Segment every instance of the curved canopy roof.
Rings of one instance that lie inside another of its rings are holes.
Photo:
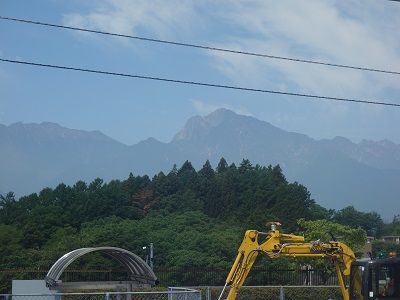
[[[131,252],[124,249],[112,247],[98,247],[94,248],[82,248],[74,250],[64,255],[54,263],[48,272],[45,279],[48,286],[55,286],[61,275],[66,268],[77,259],[86,254],[93,252],[99,252],[108,256],[118,261],[129,272],[131,280],[136,282],[154,285],[157,279],[153,271],[152,270],[143,259]]]

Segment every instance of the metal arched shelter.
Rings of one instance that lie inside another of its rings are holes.
[[[82,256],[92,252],[98,252],[118,261],[129,273],[132,281],[139,284],[144,284],[155,285],[157,278],[152,270],[143,259],[131,252],[124,249],[113,247],[98,247],[94,248],[83,248],[74,250],[64,255],[55,262],[48,272],[45,278],[47,286],[51,288],[57,286],[59,278],[63,272],[69,265]]]

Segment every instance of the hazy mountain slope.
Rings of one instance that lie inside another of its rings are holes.
[[[200,168],[208,158],[215,167],[222,156],[229,162],[239,163],[243,158],[247,158],[254,164],[269,165],[280,164],[289,181],[297,181],[307,186],[318,203],[326,207],[339,208],[349,205],[355,205],[358,209],[375,210],[389,218],[400,213],[398,198],[400,191],[400,146],[389,141],[363,141],[357,144],[341,137],[330,140],[315,140],[302,134],[284,131],[266,122],[247,116],[238,115],[226,109],[220,109],[204,117],[192,117],[170,143],[163,143],[151,138],[131,146],[124,145],[96,131],[92,132],[68,129],[52,123],[30,124],[17,123],[9,126],[0,125],[0,194],[11,190],[20,195],[36,191],[46,186],[54,186],[60,182],[71,184],[80,179],[90,181],[97,177],[107,180],[127,177],[129,173],[154,175],[160,171],[168,172],[176,162],[178,169],[185,160],[191,161],[196,168]]]
[[[198,117],[191,118],[187,123],[184,129],[176,135],[172,143],[184,156],[193,157],[194,162],[203,163],[207,159],[216,164],[222,156],[231,161],[237,162],[244,158],[247,158],[256,163],[264,164],[280,164],[284,166],[290,163],[299,164],[305,163],[305,158],[311,156],[314,150],[310,145],[314,144],[314,140],[302,134],[288,132],[280,129],[266,122],[260,121],[251,117],[238,115],[230,111],[224,109],[220,109],[204,118]]]
[[[329,149],[339,152],[352,159],[375,168],[384,169],[395,169],[400,170],[400,145],[399,145],[387,140],[375,141],[370,141],[364,140],[357,144],[343,137],[337,137],[331,140],[323,140],[319,142]]]
[[[354,205],[357,209],[367,211],[376,211],[389,220],[396,214],[400,214],[400,206],[398,197],[400,190],[399,184],[400,180],[400,171],[396,170],[386,170],[374,168],[359,162],[341,154],[342,153],[321,151],[317,156],[313,158],[305,168],[291,170],[291,174],[290,179],[298,181],[307,186],[315,199],[317,199],[318,203],[326,207],[338,208],[350,205]]]
[[[19,195],[36,191],[46,186],[52,186],[60,182],[73,183],[78,179],[91,180],[96,176],[104,176],[110,179],[115,176],[114,172],[107,177],[107,163],[115,159],[119,159],[128,147],[112,139],[97,131],[91,132],[67,129],[53,123],[29,124],[16,123],[9,126],[1,126],[0,131],[0,163],[2,167],[0,173],[0,191],[4,193],[10,190],[14,191]]]
[[[332,140],[316,141],[302,134],[286,132],[267,123],[250,117],[236,115],[233,112],[221,109],[203,118],[195,117],[190,119],[183,130],[176,135],[172,143],[179,149],[182,157],[192,158],[198,168],[205,159],[210,159],[215,165],[222,155],[229,161],[240,162],[244,157],[255,163],[263,165],[270,164],[280,164],[289,180],[299,182],[307,186],[318,203],[326,207],[339,208],[349,205],[353,205],[362,210],[375,210],[386,216],[391,216],[395,213],[400,213],[400,207],[398,197],[400,190],[400,173],[397,161],[400,146],[390,142],[363,142],[356,144],[344,138],[338,137]]]

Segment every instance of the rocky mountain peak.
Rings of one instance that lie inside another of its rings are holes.
[[[400,145],[387,141],[363,141],[357,144],[343,137],[323,140],[314,140],[302,134],[286,131],[254,117],[236,114],[235,112],[221,108],[205,116],[195,116],[189,119],[182,130],[178,132],[170,143],[163,143],[151,138],[131,146],[127,146],[115,141],[98,131],[88,131],[65,128],[57,124],[49,122],[34,124],[15,123],[9,126],[0,126],[0,163],[3,167],[0,171],[0,193],[11,190],[20,194],[36,191],[45,186],[53,186],[59,182],[72,183],[79,179],[88,180],[98,177],[105,179],[123,178],[133,170],[139,174],[154,174],[161,171],[168,172],[174,164],[181,165],[185,160],[189,160],[195,168],[200,168],[207,159],[214,167],[223,156],[228,162],[240,163],[244,157],[254,163],[263,166],[280,164],[289,181],[297,181],[306,185],[319,203],[336,208],[344,207],[349,198],[355,206],[376,210],[388,216],[393,213],[394,203],[398,202],[400,175]],[[381,199],[387,202],[384,208],[380,204]]]
[[[220,108],[204,117],[204,120],[211,126],[217,126],[221,123],[230,119],[240,118],[241,116],[230,110],[224,108]]]
[[[223,125],[226,129],[243,128],[250,130],[255,127],[275,131],[283,131],[264,121],[261,121],[253,117],[240,115],[230,110],[224,108],[220,108],[203,117],[201,116],[195,116],[190,118],[186,123],[182,130],[177,133],[173,139],[173,142],[185,140],[189,141],[201,137],[205,136],[217,127],[222,127]]]
[[[205,130],[208,126],[207,122],[205,121],[203,117],[199,116],[195,116],[188,119],[188,120],[182,130],[181,130],[174,136],[173,141],[190,140],[196,137],[200,132]]]

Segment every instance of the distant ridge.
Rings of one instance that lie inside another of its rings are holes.
[[[108,180],[126,178],[129,173],[154,175],[160,171],[169,172],[174,164],[180,165],[186,160],[191,161],[196,168],[200,168],[208,158],[214,167],[222,156],[228,161],[238,163],[244,158],[261,165],[280,164],[289,181],[298,181],[306,186],[318,203],[326,207],[341,208],[348,205],[352,205],[361,210],[374,210],[389,218],[400,213],[398,198],[400,190],[400,145],[387,140],[355,143],[343,137],[331,139],[315,140],[303,134],[285,131],[269,123],[250,116],[239,115],[227,109],[219,109],[206,116],[195,116],[189,119],[184,126],[169,143],[163,143],[153,138],[149,138],[129,147],[105,135],[99,131],[88,131],[65,128],[55,123],[48,122],[27,124],[19,122],[6,126],[0,125],[0,193],[13,191],[20,195],[38,191],[47,186],[54,186],[61,182],[72,184],[81,179],[89,182],[98,177]]]

